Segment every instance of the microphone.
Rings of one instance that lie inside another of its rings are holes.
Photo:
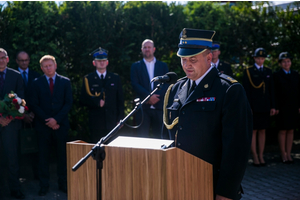
[[[151,83],[154,82],[158,81],[162,83],[163,82],[171,84],[176,83],[176,82],[178,78],[176,73],[174,72],[169,72],[165,74],[166,75],[154,77],[151,81]]]

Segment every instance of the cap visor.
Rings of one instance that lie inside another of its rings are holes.
[[[191,49],[183,48],[179,48],[178,53],[177,51],[177,56],[182,57],[187,57],[194,56],[201,53],[205,50],[207,49]]]
[[[107,60],[107,58],[96,58],[93,60]]]

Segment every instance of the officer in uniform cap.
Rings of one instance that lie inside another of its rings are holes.
[[[107,71],[107,67],[109,63],[108,58],[108,51],[100,47],[93,52],[92,52],[94,60],[93,59],[93,64],[96,68],[96,71],[84,76],[83,81],[81,92],[80,100],[82,104],[88,108],[89,116],[89,125],[91,140],[91,142],[96,143],[112,129],[116,126],[119,121],[124,117],[124,103],[122,86],[120,77],[116,74]]]
[[[220,42],[214,41],[211,48],[212,52],[212,63],[214,63],[216,68],[222,73],[226,74],[232,77],[233,77],[233,73],[231,67],[229,63],[219,60],[219,56],[221,52],[220,49]]]
[[[287,164],[295,162],[291,156],[294,134],[294,129],[298,127],[298,123],[300,110],[300,78],[299,73],[291,69],[292,63],[292,59],[291,55],[287,52],[282,52],[279,56],[279,64],[281,67],[278,71],[274,73],[274,82],[276,105],[276,126],[279,130],[278,135],[278,140],[281,153],[281,159],[283,163]]]
[[[273,116],[275,113],[274,85],[273,80],[272,70],[267,66],[263,65],[265,60],[267,56],[265,49],[261,48],[257,48],[254,53],[253,57],[255,62],[254,65],[245,68],[243,75],[243,85],[245,89],[253,114],[253,133],[251,149],[253,157],[253,166],[265,166],[266,164],[264,160],[263,155],[265,143],[265,131],[268,127],[270,123],[270,116]],[[256,140],[258,141],[258,155],[256,149]],[[257,132],[258,134],[258,139],[257,139]]]
[[[169,129],[170,139],[175,140],[175,146],[213,165],[213,182],[215,199],[240,199],[242,191],[241,184],[247,164],[250,147],[252,132],[252,121],[251,110],[242,85],[228,75],[219,72],[212,63],[212,52],[211,54],[212,41],[215,31],[184,28],[180,34],[180,38],[179,49],[177,54],[181,59],[181,65],[187,76],[179,80],[176,84],[170,86],[165,96],[164,115],[164,124]]]

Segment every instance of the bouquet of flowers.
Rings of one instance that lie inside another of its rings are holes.
[[[28,106],[27,108],[25,100],[18,97],[17,94],[12,91],[11,92],[11,93],[5,95],[4,99],[1,101],[0,102],[0,117],[2,116],[9,119],[23,119],[25,111],[28,111]]]

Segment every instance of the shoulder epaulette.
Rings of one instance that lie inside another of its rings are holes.
[[[223,62],[230,65],[230,63],[226,61]]]
[[[177,80],[177,82],[184,80],[187,80],[188,79],[186,75],[185,77],[183,77]]]
[[[220,79],[221,77],[222,79],[227,81],[231,83],[237,83],[238,81],[229,76],[225,74],[221,73],[220,75]]]

